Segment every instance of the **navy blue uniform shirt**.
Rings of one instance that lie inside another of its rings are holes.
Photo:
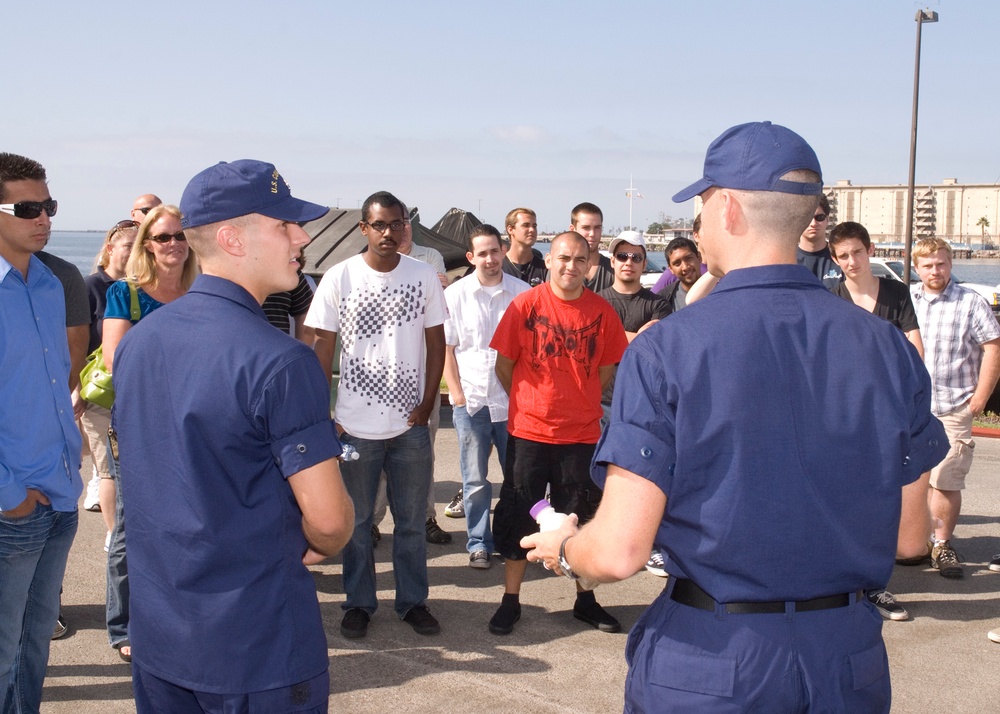
[[[719,602],[799,600],[885,585],[892,570],[900,514],[901,488],[942,459],[949,447],[941,423],[930,414],[930,380],[916,351],[897,328],[830,293],[801,265],[777,265],[730,271],[708,297],[668,317],[637,337],[626,351],[617,373],[611,423],[595,452],[594,481],[603,487],[608,463],[614,463],[655,483],[668,497],[667,507],[654,542],[665,551],[667,572],[692,579]]]
[[[328,668],[327,647],[313,580],[301,559],[307,547],[300,512],[286,478],[341,453],[329,411],[329,388],[312,350],[269,325],[259,304],[242,288],[222,278],[201,275],[186,295],[145,317],[126,333],[115,355],[114,385],[117,394],[113,421],[119,440],[123,497],[127,518],[131,603],[130,637],[135,657],[145,671],[198,692],[245,693],[288,686],[320,675]]]

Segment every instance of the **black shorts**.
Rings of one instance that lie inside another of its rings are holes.
[[[496,550],[506,559],[524,560],[528,552],[520,546],[520,538],[538,531],[538,525],[530,514],[531,506],[545,497],[547,486],[550,493],[549,500],[556,511],[562,513],[576,513],[582,525],[592,518],[599,504],[602,492],[590,479],[590,468],[596,444],[553,444],[537,442],[510,435],[508,439],[502,486],[493,519],[493,533]]]

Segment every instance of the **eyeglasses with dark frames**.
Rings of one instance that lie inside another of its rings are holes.
[[[0,204],[0,210],[11,214],[18,218],[27,219],[34,219],[39,217],[44,210],[48,217],[53,217],[57,211],[57,201],[52,199],[48,199],[42,202],[32,201],[23,201],[13,204]]]
[[[408,221],[397,220],[389,223],[381,221],[370,222],[366,221],[362,221],[362,223],[368,226],[380,234],[384,234],[388,229],[394,232],[402,231]]]

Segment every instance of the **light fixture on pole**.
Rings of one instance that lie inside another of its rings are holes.
[[[904,247],[904,281],[909,284],[913,230],[913,219],[915,184],[915,172],[919,84],[922,23],[938,23],[938,13],[930,10],[919,10],[915,18],[917,25],[914,82],[911,131],[906,219],[906,231]]]

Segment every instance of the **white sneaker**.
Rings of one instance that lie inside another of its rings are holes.
[[[84,502],[84,509],[91,512],[98,512],[101,510],[99,500],[99,491],[100,477],[95,474],[87,484],[86,495]]]
[[[1000,643],[1000,628],[988,631],[987,636],[991,641],[996,643]]]

